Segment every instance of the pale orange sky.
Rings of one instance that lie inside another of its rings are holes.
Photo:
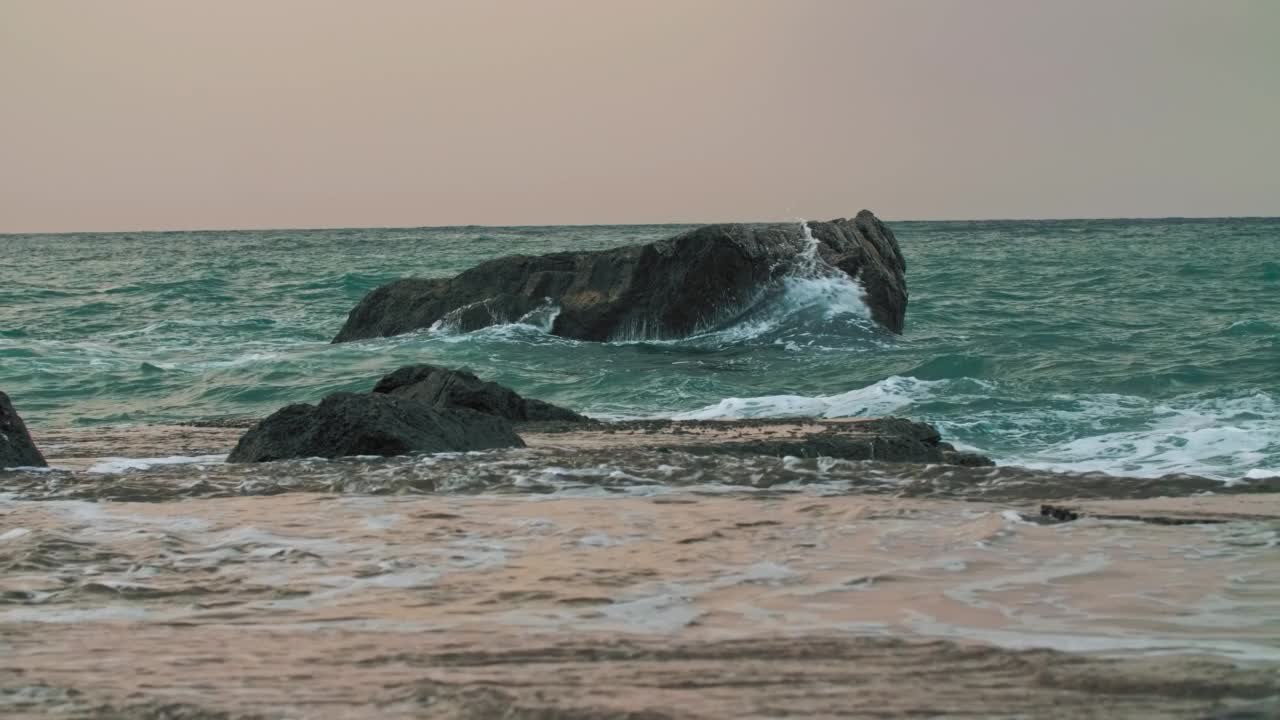
[[[152,229],[688,222],[844,217],[865,206],[890,219],[1280,214],[1280,2],[1215,0],[898,0],[879,2],[848,0],[255,0],[0,0],[0,232]]]

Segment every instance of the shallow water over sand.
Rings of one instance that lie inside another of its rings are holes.
[[[579,708],[588,717],[615,717],[604,710],[653,711],[655,717],[771,715],[771,707],[824,716],[874,694],[887,714],[949,710],[1003,717],[1064,702],[1128,716],[1139,709],[1156,717],[1192,717],[1220,704],[1280,693],[1280,557],[1274,548],[1280,506],[1274,497],[1192,499],[1154,508],[1162,513],[1236,517],[1232,523],[1180,526],[1089,519],[1057,525],[1032,525],[1001,504],[842,495],[732,493],[646,497],[343,496],[309,493],[157,503],[5,502],[1,537],[0,700],[15,711],[48,714],[173,704],[282,717],[416,716],[438,698],[457,717],[492,717],[485,708]],[[886,696],[888,686],[932,688],[930,696]],[[1019,652],[1033,647],[1086,652],[1087,656]],[[1142,501],[1122,501],[1104,509],[1124,513]],[[856,677],[879,688],[849,686]]]
[[[1015,468],[965,468],[752,457],[709,457],[645,448],[655,433],[529,436],[531,449],[455,456],[228,466],[216,454],[237,429],[135,429],[45,434],[55,471],[7,474],[0,497],[0,715],[84,717],[420,717],[611,718],[833,716],[1086,717],[1200,717],[1226,707],[1252,707],[1265,718],[1280,690],[1280,496],[1218,481],[1067,476]],[[1075,523],[1037,524],[1041,499],[1086,513]],[[122,447],[133,457],[196,459],[180,464],[111,461],[101,450]]]

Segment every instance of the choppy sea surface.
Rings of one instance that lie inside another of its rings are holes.
[[[0,659],[0,716],[94,718],[728,717],[834,716],[867,706],[893,717],[1275,717],[1280,700],[1280,268],[1280,220],[892,223],[908,262],[907,332],[897,337],[872,325],[858,284],[808,260],[738,319],[679,342],[630,337],[594,344],[549,336],[553,306],[511,324],[464,334],[442,326],[401,337],[331,345],[349,310],[370,290],[402,275],[447,276],[502,254],[608,247],[669,237],[679,226],[399,229],[0,236],[0,380],[55,468],[5,472],[0,480]],[[603,418],[831,418],[895,414],[936,423],[951,442],[992,455],[1002,467],[957,467],[693,452],[697,444],[783,432],[784,423],[628,423],[585,430],[522,428],[526,449],[237,465],[222,462],[242,430],[242,421],[340,390],[367,391],[380,376],[413,361],[468,368],[529,394]]]
[[[449,276],[487,259],[508,254],[594,249],[651,241],[685,230],[682,226],[491,227],[37,235],[0,235],[0,387],[9,394],[30,425],[38,429],[261,417],[288,403],[315,401],[335,390],[367,390],[378,377],[406,363],[427,362],[469,369],[528,394],[604,418],[844,417],[895,414],[936,423],[949,439],[1001,462],[1047,469],[1149,476],[1178,472],[1225,478],[1280,476],[1280,219],[891,222],[907,259],[910,296],[905,334],[893,337],[870,324],[855,285],[822,277],[790,279],[780,300],[735,324],[680,341],[577,342],[548,335],[545,316],[465,334],[439,329],[388,339],[330,345],[351,307],[368,291],[399,276]]]

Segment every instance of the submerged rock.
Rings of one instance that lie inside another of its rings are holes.
[[[421,401],[438,408],[462,408],[505,418],[514,422],[537,421],[583,422],[589,419],[570,410],[535,399],[527,399],[510,389],[496,383],[482,380],[470,372],[425,364],[418,364],[401,368],[379,380],[373,389],[374,393],[385,394]]]
[[[318,406],[299,404],[287,406],[263,420],[245,433],[227,459],[231,463],[258,462],[307,457],[334,457],[358,455],[390,456],[417,453],[472,451],[525,446],[507,419],[460,408],[437,408],[420,401],[383,394],[335,393],[323,399]]]
[[[776,295],[779,280],[798,274],[855,278],[861,285],[873,319],[893,332],[902,332],[907,301],[904,260],[893,233],[866,209],[853,218],[806,224],[758,226],[735,224],[709,225],[660,242],[592,252],[567,252],[538,256],[509,256],[489,261],[449,279],[403,279],[373,290],[353,309],[334,342],[396,335],[442,323],[462,331],[516,321],[550,305],[558,310],[548,329],[557,336],[596,341],[624,338],[679,338],[735,320]]]
[[[0,391],[0,469],[18,467],[46,467],[47,463],[32,439],[23,421],[14,408],[8,396]]]

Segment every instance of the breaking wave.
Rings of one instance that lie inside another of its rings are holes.
[[[819,245],[807,223],[801,223],[805,243],[789,273],[776,283],[762,288],[744,305],[714,309],[699,330],[683,338],[666,338],[660,327],[642,322],[620,331],[610,340],[610,344],[718,345],[759,342],[786,346],[790,349],[812,346],[819,340],[861,340],[867,342],[883,342],[885,333],[876,327],[865,297],[865,290],[857,279],[825,262],[818,253]],[[439,337],[481,333],[488,339],[512,334],[508,331],[494,328],[515,328],[515,337],[523,336],[529,327],[549,335],[561,310],[548,298],[543,306],[513,320],[492,307],[492,300],[482,300],[452,311],[432,325],[428,332]],[[493,325],[464,332],[462,318],[478,309],[488,310]]]
[[[909,259],[912,295],[905,334],[894,336],[873,324],[858,281],[823,265],[810,242],[787,275],[744,306],[729,308],[695,335],[674,341],[639,336],[622,342],[583,342],[550,335],[558,308],[551,304],[471,333],[448,327],[359,343],[329,344],[349,309],[373,288],[403,276],[448,277],[498,255],[593,250],[656,240],[681,231],[669,226],[311,231],[1,237],[0,246],[26,262],[0,271],[0,387],[12,398],[35,435],[62,428],[261,418],[289,403],[315,402],[332,391],[367,391],[378,378],[402,365],[421,362],[464,368],[516,390],[599,418],[829,416],[900,415],[933,422],[949,438],[1007,464],[1122,474],[1196,473],[1225,478],[1280,476],[1280,285],[1273,249],[1280,225],[1277,220],[904,223],[894,228]],[[353,269],[353,242],[362,249]]]
[[[1100,472],[1117,475],[1148,477],[1184,473],[1226,480],[1280,476],[1280,400],[1266,392],[1256,392],[1229,398],[1184,397],[1164,402],[1118,394],[1058,395],[1033,402],[1027,390],[1013,385],[974,379],[923,380],[911,377],[893,376],[862,388],[828,396],[779,395],[725,399],[715,404],[677,414],[674,418],[691,420],[812,417],[833,418],[864,417],[897,414],[932,422],[960,446],[989,453],[1000,463],[1061,472]]]

